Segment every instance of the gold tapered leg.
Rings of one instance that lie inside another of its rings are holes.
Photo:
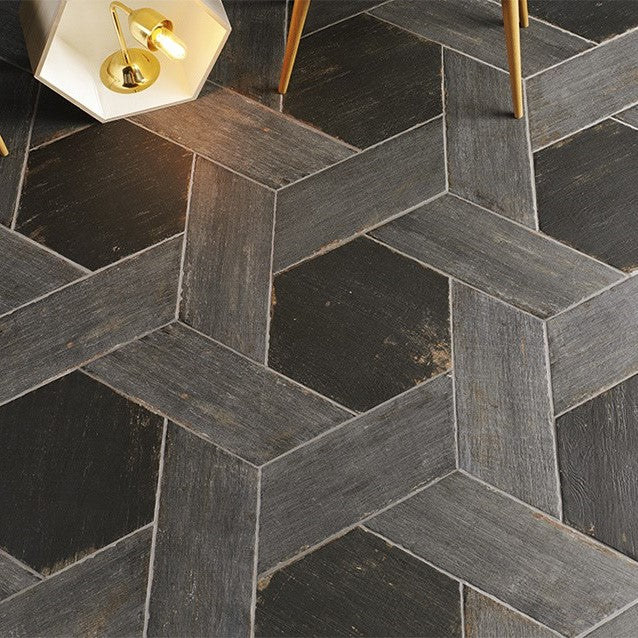
[[[0,155],[2,156],[6,156],[10,153],[1,135],[0,136]]]
[[[521,118],[523,114],[522,77],[520,40],[519,21],[519,7],[518,0],[502,0],[502,4],[509,71],[514,111],[514,118]]]
[[[287,91],[304,25],[310,4],[310,0],[294,0],[289,30],[278,90],[280,94],[285,94]]]
[[[529,26],[529,22],[528,5],[527,0],[519,0],[519,4],[520,22],[521,27],[526,28]]]

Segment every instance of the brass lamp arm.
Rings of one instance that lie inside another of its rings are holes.
[[[128,50],[117,12],[117,8],[121,10],[127,15],[130,15],[132,12],[131,8],[116,0],[110,3],[110,8],[122,54],[127,65],[131,64],[130,58]]]

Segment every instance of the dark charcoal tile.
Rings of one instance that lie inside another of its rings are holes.
[[[318,636],[411,636],[444,638],[461,636],[461,621],[459,587],[457,582],[374,535],[357,528],[259,583],[256,613],[256,636],[286,636],[295,637]]]
[[[366,410],[449,368],[450,364],[448,282],[446,278],[369,240],[361,238],[276,276],[274,284],[275,296],[271,332],[269,362],[272,367],[353,409]]]
[[[638,446],[638,375],[564,414],[557,421],[559,461],[563,498],[564,517],[567,523],[634,558],[638,558],[638,529],[636,525],[636,505],[638,501],[638,475],[636,471],[636,450]]]
[[[628,272],[638,267],[638,245],[635,240],[638,233],[638,218],[635,213],[638,201],[638,132],[615,121],[607,121],[538,152],[535,157],[539,220],[542,231],[580,250]]]
[[[105,545],[151,521],[153,516],[162,425],[162,420],[79,372],[75,372],[0,407],[0,481],[5,487],[0,493],[0,547],[44,574],[54,572]]]
[[[367,15],[360,15],[304,38],[301,44],[288,92],[284,99],[284,111],[358,147],[366,147],[441,113],[441,55],[439,46]]]
[[[4,553],[0,553],[0,601],[26,588],[40,580],[38,576],[30,571],[10,557]]]
[[[125,121],[93,127],[34,151],[29,156],[26,180],[20,204],[16,229],[20,232],[85,266],[94,269],[107,265],[182,231],[184,226],[192,159],[190,152]]]
[[[31,68],[19,19],[19,0],[0,0],[0,25],[2,25],[2,38],[0,38],[0,59],[3,59],[26,70],[30,70]]]
[[[554,24],[566,30],[594,41],[599,42],[620,34],[638,25],[638,4],[633,0],[530,0],[529,5],[530,14]]]
[[[304,31],[307,34],[335,23],[380,4],[384,0],[314,0],[310,5]]]

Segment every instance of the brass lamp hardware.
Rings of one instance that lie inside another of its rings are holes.
[[[1,135],[0,136],[0,155],[5,157],[9,155],[9,151]]]
[[[120,93],[134,93],[147,89],[158,79],[160,71],[160,65],[156,57],[150,52],[160,51],[170,58],[176,60],[184,59],[186,55],[186,47],[182,40],[173,33],[173,23],[160,13],[151,8],[132,9],[117,0],[110,3],[110,9],[121,50],[115,52],[105,59],[101,66],[100,77],[104,85],[111,90]],[[144,45],[146,49],[134,48],[128,49],[118,15],[118,9],[127,14],[130,32],[137,41]]]

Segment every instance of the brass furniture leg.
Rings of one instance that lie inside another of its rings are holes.
[[[522,77],[519,20],[519,0],[502,0],[502,5],[508,61],[510,76],[510,80],[515,118],[521,118],[523,113]],[[522,5],[526,0],[520,0]]]
[[[278,90],[282,94],[286,94],[292,72],[299,45],[308,10],[310,5],[310,0],[294,0],[289,30]]]
[[[520,25],[521,27],[526,28],[529,26],[529,17],[528,13],[527,0],[519,0]]]
[[[10,153],[1,135],[0,136],[0,155],[2,156],[6,156]]]

